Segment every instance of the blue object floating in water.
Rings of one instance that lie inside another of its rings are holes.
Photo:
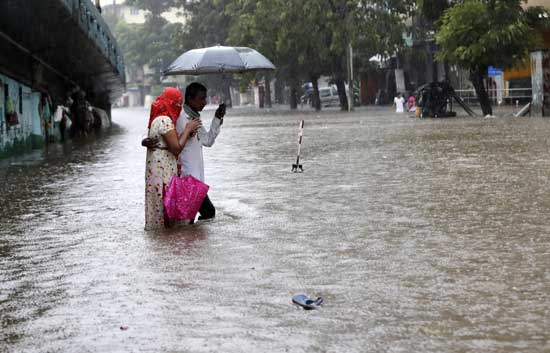
[[[306,310],[310,310],[318,308],[323,302],[323,298],[319,297],[315,300],[311,298],[304,294],[297,294],[292,297],[292,302],[297,305],[300,306]]]

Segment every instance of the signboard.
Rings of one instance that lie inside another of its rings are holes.
[[[493,67],[494,66],[489,66],[488,69],[488,76],[490,77],[494,77],[503,75],[503,73],[501,69]]]

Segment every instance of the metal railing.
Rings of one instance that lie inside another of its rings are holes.
[[[488,89],[487,91],[492,103],[496,105],[501,104],[513,105],[524,104],[532,100],[532,89],[529,87],[525,88],[520,88],[498,89]],[[468,105],[475,104],[479,103],[477,96],[474,89],[458,89],[454,91],[461,97]],[[499,93],[502,93],[502,101],[498,103]]]
[[[94,5],[91,0],[61,0],[69,10],[82,29],[86,32],[88,36],[96,45],[104,56],[108,58],[110,62],[117,70],[119,75],[125,76],[124,62],[122,54],[118,47],[115,39],[104,20],[101,14]]]

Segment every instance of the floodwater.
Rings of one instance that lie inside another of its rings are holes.
[[[210,196],[219,213],[214,221],[157,233],[144,232],[144,150],[140,145],[148,113],[145,109],[120,109],[112,111],[118,128],[91,141],[58,146],[0,162],[0,352],[480,352],[549,352],[550,344],[550,120],[529,118],[418,120],[381,111],[259,114],[249,110],[231,110],[216,144],[205,151],[207,183],[211,185]],[[301,292],[326,299],[320,310],[304,311],[291,304],[291,295]],[[305,119],[302,161],[305,173],[289,173],[296,152],[298,120]],[[208,122],[213,111],[204,112]]]

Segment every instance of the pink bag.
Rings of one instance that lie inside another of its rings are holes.
[[[186,175],[182,177],[176,176],[172,177],[170,184],[166,190],[163,201],[167,217],[172,220],[194,220],[195,217],[208,191],[209,187],[208,185],[190,175]]]

